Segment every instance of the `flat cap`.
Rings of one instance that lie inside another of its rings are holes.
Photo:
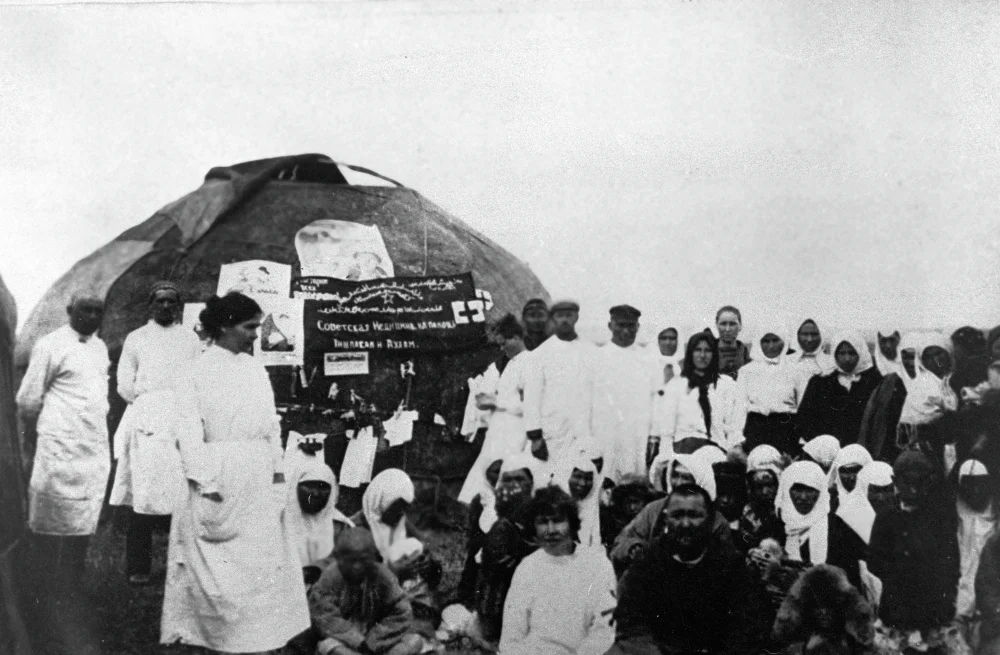
[[[570,311],[579,312],[580,308],[579,304],[572,300],[565,299],[555,302],[548,310],[553,314],[559,311]]]
[[[610,308],[610,315],[614,318],[620,318],[630,320],[637,320],[641,315],[641,311],[629,305],[618,305]]]
[[[539,298],[532,298],[525,303],[522,310],[522,314],[528,312],[529,310],[538,308],[539,309],[548,310],[548,306],[544,300]]]

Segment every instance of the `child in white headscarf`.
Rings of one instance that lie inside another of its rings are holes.
[[[580,527],[578,535],[580,544],[586,547],[601,546],[600,511],[600,495],[603,479],[592,460],[586,455],[579,455],[573,462],[572,467],[568,474],[560,484],[577,505],[580,521]]]
[[[789,560],[814,564],[831,564],[844,570],[852,584],[860,586],[860,569],[858,563],[864,556],[865,546],[860,537],[837,516],[830,513],[830,507],[828,475],[815,462],[796,462],[789,466],[781,476],[776,504],[778,513],[784,523],[786,535],[785,553]]]
[[[831,435],[821,435],[812,439],[804,445],[802,450],[805,458],[816,463],[826,472],[830,471],[837,456],[840,452],[841,448],[839,440],[835,437]]]
[[[863,467],[872,461],[872,457],[864,447],[858,444],[849,444],[838,452],[833,462],[830,473],[830,486],[832,491],[831,500],[831,509],[836,512],[840,505],[848,501],[853,493],[857,490],[857,477]]]
[[[956,604],[956,614],[959,619],[967,623],[971,622],[975,614],[975,580],[982,551],[987,539],[996,527],[996,516],[993,508],[991,482],[989,472],[983,462],[970,458],[961,464],[958,471],[957,507],[958,519],[958,537],[961,573]]]

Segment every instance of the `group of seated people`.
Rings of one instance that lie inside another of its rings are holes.
[[[994,537],[995,466],[1000,465],[1000,404],[994,400],[940,420],[891,464],[874,460],[864,447],[821,435],[804,444],[794,458],[766,444],[747,452],[706,446],[691,454],[659,453],[645,478],[634,476],[609,486],[592,460],[583,455],[565,480],[553,480],[530,452],[510,455],[488,467],[489,490],[475,497],[470,505],[466,558],[454,605],[441,610],[441,567],[405,515],[414,498],[413,484],[403,471],[391,468],[377,475],[364,493],[362,511],[349,518],[336,510],[336,480],[322,460],[303,454],[295,494],[304,537],[300,547],[314,627],[297,641],[305,653],[431,653],[451,631],[470,636],[475,647],[504,654],[813,653],[1000,653],[1000,537]],[[949,467],[941,440],[951,445],[957,460]]]

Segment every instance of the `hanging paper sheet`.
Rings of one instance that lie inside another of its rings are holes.
[[[352,282],[330,278],[306,277],[292,280],[293,296],[305,299],[305,337],[310,351],[330,352],[357,351],[417,351],[434,352],[472,350],[486,345],[486,301],[477,295],[471,272],[461,275],[387,279],[364,282]]]

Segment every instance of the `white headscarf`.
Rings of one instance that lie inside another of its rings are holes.
[[[408,475],[400,469],[387,469],[376,476],[365,491],[362,500],[362,510],[378,550],[385,562],[390,562],[390,550],[394,543],[407,539],[405,513],[393,527],[381,522],[382,515],[395,501],[402,500],[412,504],[415,496],[414,486]]]
[[[838,334],[832,342],[833,348],[834,362],[838,372],[838,378],[841,384],[849,390],[855,381],[859,379],[861,374],[873,367],[873,359],[866,343],[859,333],[855,331],[849,331]],[[849,343],[857,353],[859,357],[857,367],[850,373],[844,372],[836,363],[836,350],[843,341]]]
[[[876,514],[868,499],[869,487],[873,485],[881,487],[893,484],[893,467],[886,462],[874,461],[865,465],[859,473],[855,490],[847,502],[841,503],[836,513],[841,518],[864,540],[866,544],[870,542],[871,533]]]
[[[858,466],[863,467],[872,462],[873,458],[865,448],[859,444],[849,444],[840,450],[833,462],[830,474],[830,487],[836,487],[838,492],[838,500],[841,505],[847,502],[851,496],[859,490],[856,484],[854,491],[849,492],[845,489],[839,475],[840,468],[844,466]]]
[[[923,345],[926,339],[926,335],[922,333],[915,333],[911,332],[903,335],[898,348],[900,364],[900,375],[908,389],[914,378],[911,378],[902,363],[902,357],[901,353],[905,350],[914,350],[916,359],[919,359],[918,353],[922,351]]]
[[[680,376],[685,348],[681,336],[680,330],[673,326],[667,325],[656,332],[656,338],[649,344],[650,352],[654,360],[658,364],[659,370],[662,374],[668,365],[673,367],[673,372],[675,377]],[[660,334],[669,329],[675,330],[677,337],[677,348],[673,355],[664,355],[660,352],[658,343]],[[662,385],[662,377],[660,381]]]
[[[579,540],[582,546],[597,546],[601,544],[600,523],[599,513],[600,509],[599,501],[603,478],[597,471],[595,464],[587,455],[582,454],[573,460],[573,463],[564,479],[560,483],[564,490],[572,495],[569,486],[569,479],[573,471],[577,469],[585,473],[593,473],[593,486],[587,497],[577,502],[581,524],[579,535]]]
[[[794,349],[795,347],[797,352],[794,356],[795,362],[800,362],[805,359],[815,358],[817,366],[821,371],[826,372],[834,368],[831,355],[826,352],[829,347],[829,341],[824,336],[823,330],[819,327],[818,322],[811,318],[807,318],[800,323],[794,335],[789,336],[795,340]],[[817,330],[820,334],[820,343],[813,353],[805,353],[798,341],[798,334],[801,329],[806,323],[811,323],[816,326]]]
[[[828,551],[828,538],[830,503],[827,474],[814,462],[795,462],[788,467],[781,476],[776,501],[776,508],[785,525],[786,537],[786,553],[792,561],[801,561],[801,548],[804,543],[809,542],[810,559],[812,564],[821,564],[826,562]],[[802,515],[796,509],[791,498],[791,488],[796,484],[802,484],[819,492],[819,497],[816,504],[808,514]]]
[[[951,355],[952,347],[950,339],[939,332],[912,335],[911,341],[907,345],[915,349],[915,378],[904,375],[903,380],[907,390],[907,394],[901,416],[900,422],[912,425],[922,425],[928,423],[941,416],[947,411],[955,411],[958,407],[958,398],[949,383],[950,374],[941,379],[923,365],[922,358],[926,349],[932,346],[942,347]]]
[[[326,465],[321,456],[313,455],[303,460],[298,470],[292,474],[287,490],[287,499],[285,515],[290,529],[295,537],[301,564],[307,566],[327,557],[332,553],[334,545],[334,520],[342,521],[350,527],[355,525],[336,506],[339,494],[339,487],[333,471]],[[331,493],[327,505],[316,514],[310,515],[302,511],[298,497],[298,483],[320,481],[331,485]]]
[[[753,344],[756,353],[760,353],[754,359],[767,364],[776,365],[783,365],[786,361],[788,352],[791,348],[791,344],[787,328],[784,324],[775,322],[771,323],[765,323],[761,330],[756,331],[758,335]],[[768,334],[772,334],[778,337],[782,340],[783,348],[780,354],[774,358],[769,358],[764,355],[761,340]]]
[[[757,471],[769,471],[773,473],[778,480],[784,469],[785,458],[775,447],[765,444],[755,447],[749,454],[747,460],[747,474]]]
[[[704,456],[676,454],[672,452],[667,452],[659,454],[651,465],[649,475],[651,483],[656,490],[670,493],[670,478],[674,465],[679,464],[690,472],[696,484],[704,489],[714,501],[716,497],[716,484],[713,469]],[[666,489],[663,484],[664,471],[666,471]]]
[[[839,440],[835,437],[831,435],[820,435],[810,440],[803,446],[803,450],[825,471],[829,471],[841,449]]]
[[[889,360],[882,352],[878,344],[878,336],[889,336],[899,331],[894,328],[880,328],[876,334],[876,346],[874,350],[874,355],[876,367],[884,377],[893,372],[902,377],[906,375],[899,352],[902,350],[902,339],[897,349],[897,354],[895,360]]]

